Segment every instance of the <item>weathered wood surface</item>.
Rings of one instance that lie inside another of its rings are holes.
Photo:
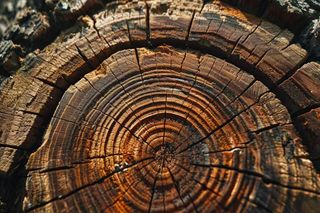
[[[20,47],[18,51],[14,49],[5,49],[8,43],[0,43],[0,83],[4,77],[16,72],[20,66],[19,62],[24,59],[27,54],[38,48],[42,48],[51,43],[63,30],[79,31],[75,25],[77,19],[84,15],[92,16],[98,12],[106,9],[106,1],[109,10],[115,10],[117,4],[135,4],[139,1],[123,0],[119,1],[105,0],[74,0],[70,1],[62,0],[2,0],[0,10],[0,39],[2,38],[7,42],[14,42],[15,45]],[[221,0],[221,1],[275,23],[283,28],[287,28],[295,32],[296,41],[300,43],[312,54],[311,58],[318,60],[320,59],[319,49],[320,45],[319,33],[320,13],[320,3],[316,0]],[[187,6],[192,10],[194,5],[201,5],[210,1],[206,0],[188,1],[174,3],[173,1],[148,0],[147,2],[158,5],[157,8],[166,12],[169,2],[171,9],[183,8],[184,11]],[[7,55],[17,54],[20,58],[12,58],[8,61],[16,66],[2,66],[3,61],[8,64]],[[124,11],[129,11],[129,8],[125,8]]]
[[[195,212],[257,211],[268,212],[300,212],[306,209],[310,212],[317,212],[320,207],[320,178],[316,167],[320,157],[319,125],[320,87],[320,66],[318,62],[308,60],[308,52],[293,42],[293,33],[263,19],[218,2],[186,1],[178,2],[144,1],[112,3],[99,13],[81,18],[78,28],[63,33],[52,43],[40,51],[35,51],[26,58],[19,72],[2,83],[0,93],[0,179],[3,183],[13,178],[24,186],[9,196],[12,186],[4,186],[0,193],[1,200],[8,202],[3,211],[11,209],[32,212],[90,211],[95,212],[172,212],[176,211]]]

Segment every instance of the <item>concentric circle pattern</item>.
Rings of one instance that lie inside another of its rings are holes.
[[[19,203],[18,209],[24,212],[303,212],[307,209],[311,212],[320,209],[320,179],[315,166],[319,159],[320,147],[318,142],[320,94],[318,90],[320,83],[318,62],[309,62],[308,52],[295,43],[294,34],[261,18],[250,15],[217,1],[147,1],[113,1],[95,14],[81,18],[77,25],[60,34],[52,44],[28,56],[17,74],[3,83],[0,94],[0,176],[13,177],[18,170],[22,170],[17,177],[24,190],[14,193],[20,196],[9,203]]]
[[[223,211],[227,209],[237,209],[258,201],[251,200],[251,196],[267,195],[266,200],[272,199],[273,193],[267,193],[272,187],[268,184],[283,179],[290,183],[290,178],[281,176],[282,168],[274,167],[274,163],[292,158],[293,154],[289,151],[281,157],[276,154],[279,149],[283,152],[283,145],[295,136],[287,111],[267,88],[253,77],[235,66],[213,56],[179,50],[163,45],[154,50],[142,49],[120,51],[105,61],[95,70],[88,74],[65,92],[46,133],[44,144],[31,159],[31,165],[45,166],[44,174],[36,174],[34,178],[46,179],[49,184],[43,195],[46,199],[53,202],[57,212],[65,206],[81,209],[92,209],[119,212],[171,212],[175,211],[200,212]],[[264,170],[275,171],[269,176],[263,176]],[[28,189],[36,189],[31,180]]]

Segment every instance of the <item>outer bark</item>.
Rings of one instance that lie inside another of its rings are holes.
[[[310,61],[309,52],[293,41],[294,34],[260,17],[262,10],[270,19],[275,6],[281,13],[279,24],[298,31],[302,26],[291,26],[291,17],[304,21],[312,19],[315,12],[298,17],[296,13],[282,14],[283,6],[276,6],[272,3],[253,5],[253,1],[240,1],[248,4],[255,15],[250,15],[220,2],[184,1],[163,3],[155,1],[110,3],[105,6],[102,1],[87,1],[78,5],[76,0],[69,12],[61,13],[60,9],[69,7],[51,2],[52,14],[43,8],[34,13],[28,26],[35,29],[29,40],[45,42],[29,44],[25,36],[29,28],[18,32],[16,40],[6,41],[6,63],[1,63],[7,76],[20,66],[20,71],[2,83],[0,93],[0,140],[0,171],[2,188],[0,194],[3,211],[40,211],[59,212],[63,210],[74,211],[189,211],[201,212],[220,211],[253,211],[298,212],[306,208],[315,212],[320,208],[320,181],[316,166],[320,155],[319,135],[320,65],[315,61]],[[51,28],[62,21],[67,24],[57,30]],[[24,55],[30,52],[21,64],[13,62]],[[82,18],[74,25],[74,20],[81,14],[91,14]],[[228,1],[241,8],[243,3]],[[101,8],[100,13],[90,8]],[[43,50],[33,51],[42,46]],[[21,53],[14,55],[18,49]]]

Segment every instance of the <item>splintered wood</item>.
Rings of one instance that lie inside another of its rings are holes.
[[[28,159],[26,166],[27,176],[22,210],[29,212],[239,212],[298,212],[306,209],[310,212],[320,210],[320,179],[312,160],[320,157],[320,143],[319,139],[320,65],[315,62],[305,63],[308,53],[298,45],[292,43],[293,34],[270,23],[218,3],[184,3],[184,10],[176,3],[160,3],[155,0],[124,5],[120,3],[93,16],[94,25],[81,32],[58,39],[31,59],[26,73],[19,73],[5,82],[0,91],[0,163],[0,174],[9,178],[20,165],[23,157]]]

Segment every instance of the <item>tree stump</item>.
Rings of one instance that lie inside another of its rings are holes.
[[[293,33],[257,16],[248,14],[218,1],[210,2],[194,1],[140,1],[134,2],[118,1],[108,4],[98,13],[80,18],[80,25],[72,30],[62,32],[54,41],[42,50],[32,52],[24,61],[19,71],[2,83],[0,93],[0,174],[3,187],[0,198],[5,202],[3,210],[34,212],[257,212],[317,212],[320,208],[320,180],[317,167],[320,154],[320,126],[319,121],[320,91],[320,63],[308,60],[308,52],[295,43]]]

